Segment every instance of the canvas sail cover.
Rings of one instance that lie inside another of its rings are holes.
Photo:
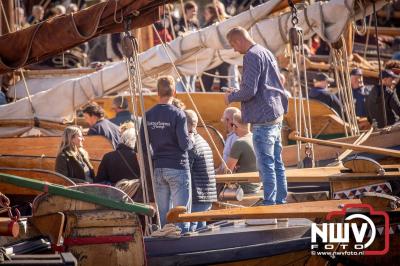
[[[157,0],[117,0],[103,2],[82,10],[73,14],[58,16],[27,28],[16,32],[10,33],[0,37],[0,74],[8,72],[42,60],[60,53],[68,49],[76,46],[102,34],[120,32],[124,31],[124,24],[120,22],[125,17],[132,15],[132,21],[131,28],[139,28],[150,24],[158,20],[160,16],[159,6],[169,1]]]
[[[281,0],[271,0],[266,3],[249,10],[218,24],[203,29],[178,38],[167,44],[169,57],[161,45],[156,46],[139,55],[143,84],[148,87],[154,86],[156,79],[161,75],[171,75],[176,77],[169,56],[177,67],[181,75],[197,75],[224,62],[241,65],[242,57],[229,48],[225,35],[233,27],[239,25],[248,29],[256,42],[267,47],[276,54],[283,52],[285,46],[288,42],[288,31],[292,27],[290,13],[284,14],[274,18],[265,18]],[[57,122],[70,121],[76,108],[84,104],[89,100],[101,97],[109,93],[127,89],[128,79],[125,62],[118,62],[109,65],[98,72],[79,78],[67,80],[60,84],[45,88],[46,91],[33,95],[32,99],[36,112],[35,116],[41,119]],[[332,43],[337,41],[345,29],[349,20],[358,20],[372,13],[372,1],[344,0],[332,0],[328,2],[317,2],[298,12],[299,26],[304,30],[304,39],[309,39],[315,32],[327,42]],[[24,98],[15,103],[0,107],[0,120],[5,119],[21,119],[33,116],[28,99]],[[381,9],[387,2],[383,0],[376,1],[376,10]]]

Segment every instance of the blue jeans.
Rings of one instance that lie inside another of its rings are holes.
[[[285,174],[285,170],[282,158],[282,154],[281,133],[282,123],[278,123],[273,125],[258,125],[260,124],[253,125],[253,143],[256,155],[258,167],[264,190],[264,205],[273,205],[286,203],[287,191],[287,182]]]
[[[188,170],[173,169],[167,168],[155,168],[154,172],[155,184],[156,196],[156,200],[159,210],[161,225],[163,227],[166,223],[166,216],[168,211],[172,208],[178,206],[184,206],[187,208],[187,212],[190,213],[191,211],[191,184],[190,171]],[[187,222],[178,224],[178,225],[182,230],[183,233],[188,232],[190,228],[190,224],[191,223]]]
[[[192,210],[191,208],[192,213],[195,212],[207,211],[211,209],[212,205],[212,203],[210,202],[198,202],[196,203],[192,203]],[[200,221],[202,222],[191,222],[190,227],[190,231],[196,231],[196,229],[199,229],[205,227],[207,225],[205,221]]]

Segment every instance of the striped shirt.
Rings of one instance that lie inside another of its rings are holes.
[[[243,69],[242,82],[239,90],[232,93],[228,96],[229,102],[241,102],[242,119],[244,123],[260,124],[267,123],[275,120],[287,112],[288,106],[288,100],[279,78],[280,74],[276,60],[272,53],[262,46],[255,44],[246,53],[243,60]]]

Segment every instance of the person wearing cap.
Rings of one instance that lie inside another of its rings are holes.
[[[369,94],[369,90],[364,86],[363,79],[363,74],[361,69],[359,68],[354,68],[350,73],[350,78],[353,96],[355,104],[355,111],[357,116],[360,117],[366,117],[367,115],[365,106],[366,98]]]
[[[333,94],[328,90],[329,84],[334,82],[335,81],[326,74],[321,72],[315,76],[314,80],[314,85],[310,90],[309,94],[309,98],[312,99],[317,100],[323,103],[324,103],[335,110],[340,117],[342,117],[342,105],[338,97],[334,94]]]
[[[116,115],[114,118],[110,119],[110,121],[118,126],[126,122],[133,121],[132,116],[128,109],[129,108],[128,101],[128,97],[118,96],[113,99],[112,108],[116,113]]]
[[[395,93],[395,88],[400,76],[396,75],[393,71],[386,69],[381,72],[384,95],[385,108],[387,121],[386,126],[384,120],[382,99],[381,88],[380,84],[375,85],[367,98],[366,102],[367,116],[370,123],[376,122],[378,127],[381,128],[392,125],[399,120],[400,112],[400,102],[398,98],[397,93]]]

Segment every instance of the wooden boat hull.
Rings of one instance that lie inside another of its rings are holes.
[[[56,136],[46,137],[30,137],[8,138],[0,138],[0,155],[28,155],[37,156],[52,157],[56,157],[61,143],[61,137]],[[84,145],[89,154],[91,159],[101,160],[105,153],[113,150],[111,142],[106,138],[102,136],[85,136],[85,140]]]
[[[42,170],[55,171],[55,165],[56,157],[39,156],[35,155],[30,156],[18,155],[0,155],[0,167],[12,168],[21,169],[37,169]],[[96,173],[101,161],[95,159],[91,159],[91,162],[94,168]],[[34,176],[30,177],[25,175],[24,177],[32,178],[35,179]]]
[[[16,168],[20,169],[36,169],[54,171],[55,169],[55,161],[61,141],[61,137],[52,136],[50,137],[32,137],[10,138],[0,138],[0,167]],[[113,150],[111,142],[103,136],[85,136],[85,148],[88,152],[90,156],[91,161],[96,173],[101,160],[105,154]],[[24,175],[26,177],[35,179],[35,175],[30,176]]]

